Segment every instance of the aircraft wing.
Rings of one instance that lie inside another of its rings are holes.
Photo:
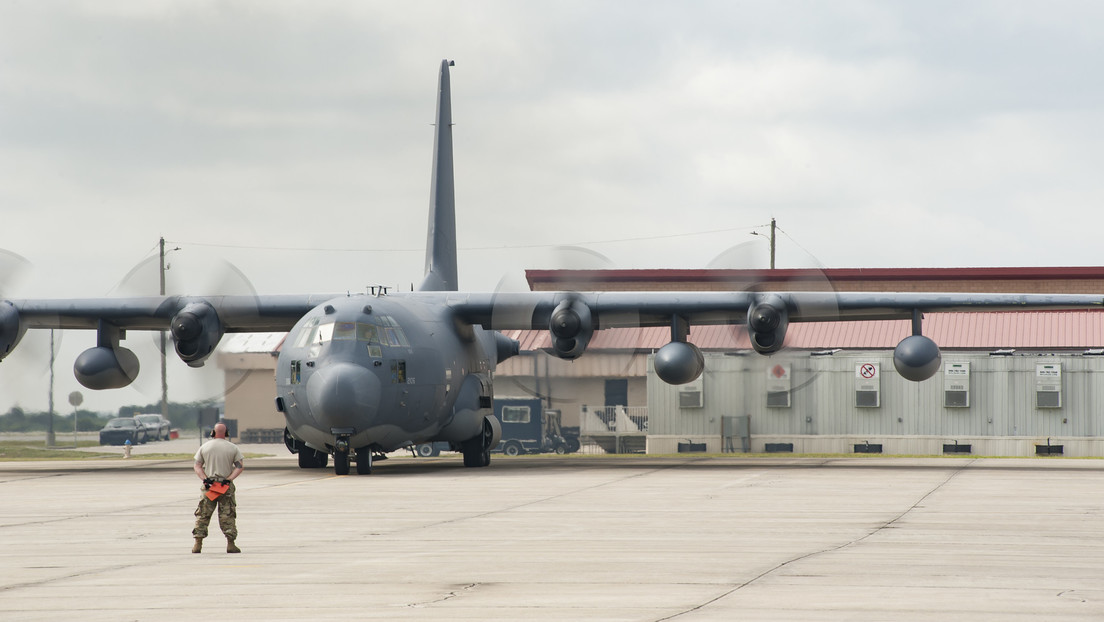
[[[84,299],[33,299],[0,301],[0,359],[11,353],[27,329],[88,329],[97,331],[97,344],[80,355],[74,365],[75,375],[84,386],[94,389],[118,388],[129,384],[139,371],[136,354],[118,344],[128,330],[167,330],[171,332],[177,355],[191,367],[202,366],[226,332],[287,331],[316,305],[334,296],[300,295],[274,296],[219,296],[203,297],[181,296]]]
[[[335,296],[303,295],[270,295],[266,296],[176,296],[64,299],[35,299],[0,301],[0,322],[13,313],[21,328],[97,329],[102,321],[122,330],[169,330],[172,319],[189,305],[206,305],[216,312],[224,332],[252,332],[289,330],[295,322],[315,306]],[[7,332],[0,328],[0,337]]]
[[[654,366],[657,375],[669,384],[683,384],[697,378],[704,370],[704,358],[699,348],[687,340],[693,324],[745,324],[752,348],[763,355],[779,351],[783,347],[789,322],[852,320],[912,319],[912,334],[901,341],[893,353],[896,370],[904,377],[917,382],[931,377],[939,367],[942,356],[936,343],[922,334],[922,316],[926,312],[1062,309],[1104,309],[1104,296],[1076,295],[787,292],[712,292],[690,293],[664,292],[606,292],[602,293],[536,292],[515,294],[453,294],[448,303],[458,319],[492,329],[548,329],[551,339],[551,354],[569,361],[583,355],[595,329],[638,326],[671,326],[671,341],[655,353]]]
[[[788,321],[820,321],[910,319],[915,311],[924,312],[1089,309],[1104,309],[1104,297],[1096,295],[935,293],[761,292],[523,292],[519,293],[450,293],[447,303],[460,319],[489,329],[502,330],[547,328],[556,308],[585,306],[593,329],[644,326],[669,326],[675,315],[692,324],[746,324],[755,307],[768,304],[787,317]]]

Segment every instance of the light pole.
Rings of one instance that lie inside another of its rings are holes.
[[[55,339],[55,332],[53,328],[50,331],[50,349],[49,382],[48,407],[48,413],[46,443],[46,447],[54,447],[56,438],[54,431],[53,422],[55,410],[54,403],[54,387]]]
[[[74,428],[74,448],[78,448],[78,408],[83,402],[83,394],[79,391],[72,391],[68,397],[68,401],[73,408]]]

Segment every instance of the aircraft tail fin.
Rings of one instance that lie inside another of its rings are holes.
[[[457,291],[458,285],[452,135],[451,102],[449,68],[454,61],[443,60],[440,70],[431,183],[431,191],[424,281],[418,286],[419,291]]]

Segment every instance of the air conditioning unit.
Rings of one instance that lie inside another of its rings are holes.
[[[855,380],[855,406],[862,408],[875,408],[880,407],[880,373],[879,364],[867,362],[856,365]]]
[[[969,400],[970,378],[970,363],[955,363],[947,362],[944,368],[944,407],[951,408],[968,408],[970,404]]]
[[[1054,409],[1062,407],[1062,372],[1061,363],[1038,363],[1036,367],[1036,408],[1043,409]]]
[[[767,391],[766,402],[767,407],[776,408],[787,408],[791,407],[790,396],[790,391]]]
[[[678,385],[679,409],[703,408],[704,404],[703,394],[704,384],[704,374],[688,384]]]
[[[776,363],[767,367],[766,374],[766,406],[773,408],[791,408],[791,368],[789,363]]]

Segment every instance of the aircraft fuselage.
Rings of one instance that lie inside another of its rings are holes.
[[[455,323],[448,308],[401,295],[383,296],[357,295],[333,299],[314,308],[294,325],[281,348],[277,364],[277,396],[291,435],[313,449],[328,453],[334,450],[335,440],[344,437],[351,448],[383,452],[432,440],[463,440],[478,433],[465,430],[463,439],[449,433],[458,413],[480,409],[480,398],[490,399],[490,372],[495,365],[493,336],[483,329]]]

